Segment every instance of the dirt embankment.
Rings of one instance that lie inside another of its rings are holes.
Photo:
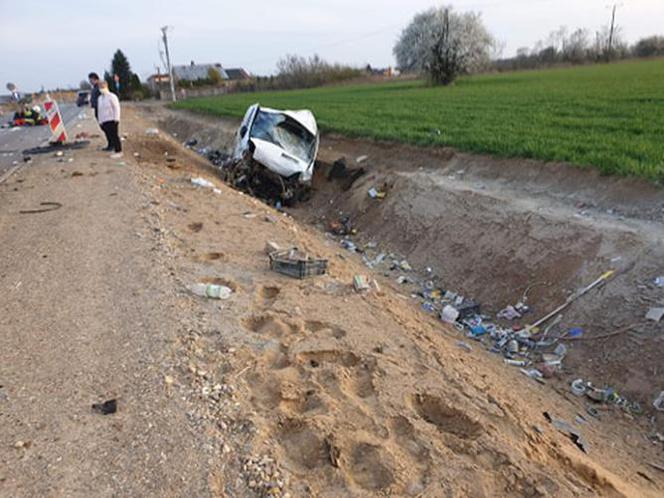
[[[358,241],[378,243],[374,253],[396,251],[420,269],[431,268],[439,286],[475,298],[492,314],[526,297],[532,312],[516,323],[527,325],[559,305],[573,292],[612,268],[617,274],[610,283],[571,306],[556,326],[558,334],[572,328],[583,328],[582,339],[572,343],[561,376],[566,383],[580,377],[602,387],[611,386],[652,413],[652,401],[664,386],[663,324],[643,320],[649,308],[664,305],[664,290],[654,285],[654,278],[664,274],[664,190],[639,180],[601,176],[593,170],[526,160],[499,160],[488,157],[457,153],[448,149],[429,149],[328,136],[322,140],[319,158],[327,165],[344,156],[351,167],[363,167],[367,172],[346,191],[336,182],[328,182],[323,167],[316,177],[313,200],[292,210],[293,216],[325,230],[330,222],[346,214],[359,231]],[[154,118],[180,140],[198,138],[199,146],[230,150],[238,123],[233,120],[220,120],[154,108]],[[387,195],[381,202],[367,196],[370,187],[384,188]],[[622,330],[633,324],[632,328],[604,339],[596,338]],[[358,165],[356,158],[367,157]]]
[[[452,493],[462,496],[656,495],[660,490],[660,476],[647,463],[658,463],[660,449],[637,434],[633,420],[616,411],[604,413],[600,420],[575,419],[586,411],[583,400],[538,384],[473,346],[471,352],[458,346],[459,333],[417,310],[392,279],[374,273],[383,290],[362,295],[352,292],[352,275],[369,272],[358,256],[348,254],[333,241],[256,200],[223,187],[212,171],[205,176],[221,188],[219,196],[208,190],[192,190],[189,177],[200,174],[204,162],[190,151],[179,151],[171,140],[155,137],[134,140],[142,174],[152,183],[153,213],[164,228],[175,274],[182,279],[218,278],[236,290],[230,303],[198,302],[197,328],[181,346],[191,355],[190,369],[179,372],[183,383],[200,370],[215,379],[200,379],[204,386],[218,378],[234,386],[235,409],[212,417],[218,423],[208,430],[259,459],[266,454],[275,461],[281,476],[287,476],[291,496],[442,496]],[[330,260],[330,275],[297,282],[268,271],[264,249],[266,240],[297,247]],[[239,492],[240,485],[227,479],[230,474],[252,480],[240,456],[232,451],[223,458],[223,469],[216,477],[219,487]],[[572,422],[588,441],[587,455],[546,421],[545,411]],[[397,190],[388,193],[383,210]]]
[[[93,136],[89,149],[39,156],[0,185],[0,245],[7,253],[0,266],[0,329],[0,496],[98,496],[352,496],[661,496],[664,485],[662,447],[647,440],[625,413],[611,408],[589,416],[586,401],[534,382],[475,344],[460,344],[458,332],[416,308],[405,287],[395,284],[392,272],[368,271],[358,254],[350,254],[320,231],[223,185],[206,162],[165,134],[145,135],[152,125],[127,106],[123,112],[125,159],[116,162],[98,150],[102,138]],[[300,281],[269,271],[265,249],[268,240],[329,259],[329,274]],[[197,298],[188,288],[197,282],[220,283],[233,290],[227,300]],[[350,284],[355,274],[368,274],[381,287],[358,295]],[[90,403],[117,397],[117,413],[102,415],[90,409]],[[57,202],[61,207],[47,212],[33,212],[42,202]],[[218,189],[195,187],[190,179],[202,176]],[[392,188],[383,203],[368,205],[387,207],[398,191]],[[96,134],[96,124],[87,118],[83,130]],[[302,217],[323,204],[294,211]]]

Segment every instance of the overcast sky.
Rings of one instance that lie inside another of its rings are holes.
[[[132,0],[95,1],[91,0],[0,0],[0,83],[13,82],[26,91],[63,86],[75,86],[92,70],[101,73],[108,68],[114,51],[120,47],[128,57],[134,71],[144,80],[161,63],[159,53],[160,26],[174,26],[170,37],[172,61],[176,64],[196,62],[218,62],[227,67],[243,67],[255,74],[274,73],[276,61],[287,52],[308,55],[317,53],[329,61],[361,65],[369,63],[376,67],[393,65],[392,47],[400,32],[416,13],[434,5],[450,4],[429,0]],[[461,0],[450,3],[459,11],[473,10],[481,12],[488,28],[505,46],[504,56],[513,55],[518,47],[530,46],[561,25],[598,29],[610,20],[609,0]],[[650,34],[664,34],[664,0],[622,0],[617,11],[617,22],[629,43]]]

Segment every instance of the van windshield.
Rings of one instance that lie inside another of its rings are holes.
[[[314,136],[298,122],[290,117],[282,114],[270,112],[259,111],[254,121],[251,131],[251,137],[269,142],[280,147],[289,154],[309,164],[314,159],[316,140]]]

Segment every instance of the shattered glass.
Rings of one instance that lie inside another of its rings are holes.
[[[256,117],[251,130],[251,137],[269,142],[280,147],[287,153],[307,163],[313,161],[315,152],[316,142],[315,136],[313,135],[300,124],[291,118],[282,114],[259,111]]]

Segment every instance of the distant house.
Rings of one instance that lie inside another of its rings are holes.
[[[177,65],[173,66],[173,73],[176,81],[189,81],[204,80],[209,78],[209,70],[213,69],[219,72],[223,79],[224,78],[222,66],[220,63],[205,64],[197,64],[193,61],[188,65]]]
[[[389,78],[398,76],[402,73],[397,69],[393,69],[391,66],[386,68],[373,68],[370,64],[366,66],[366,72],[370,75],[374,76],[378,76],[389,77]]]
[[[250,80],[251,76],[248,72],[241,68],[233,68],[231,69],[224,69],[225,74],[226,72],[227,79],[231,81],[235,81]]]
[[[251,79],[251,76],[248,72],[241,68],[224,69],[220,63],[197,64],[193,61],[188,65],[179,65],[173,66],[173,73],[176,81],[190,81],[205,80],[209,78],[209,72],[211,68],[218,71],[223,81],[238,81]]]
[[[168,74],[162,74],[159,73],[151,75],[147,79],[147,83],[150,88],[154,91],[158,90],[163,86],[167,86],[170,82],[170,78]]]

